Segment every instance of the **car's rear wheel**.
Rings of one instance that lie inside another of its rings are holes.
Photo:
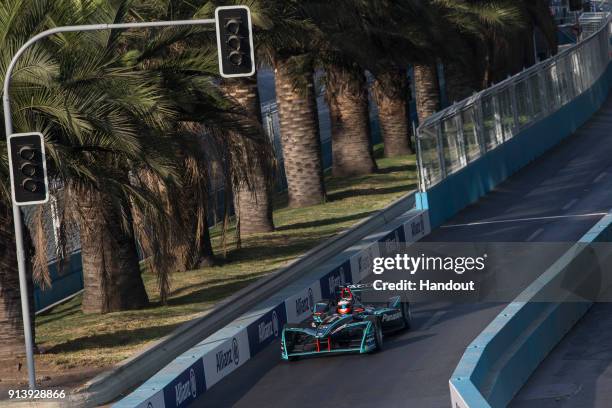
[[[410,303],[408,302],[403,302],[401,307],[402,317],[404,322],[404,326],[407,330],[411,328],[411,310]]]

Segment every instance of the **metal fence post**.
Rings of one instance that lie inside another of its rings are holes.
[[[463,119],[460,111],[459,110],[455,117],[455,125],[457,128],[457,135],[458,149],[461,166],[462,167],[466,166],[468,162],[467,157],[467,152],[465,135],[463,129]]]
[[[474,113],[477,138],[480,148],[480,156],[485,155],[487,148],[484,136],[484,117],[482,105],[482,99],[479,95],[475,103],[475,109]]]
[[[512,129],[512,137],[517,134],[520,127],[519,117],[518,106],[516,95],[516,82],[513,81],[509,88],[510,91],[511,103],[514,125]]]
[[[498,145],[504,142],[503,127],[502,129],[501,118],[500,105],[498,99],[500,94],[496,93],[491,95],[491,98],[494,115],[495,127],[496,134],[497,144]]]
[[[444,150],[443,139],[442,135],[441,124],[438,122],[436,125],[437,142],[437,146],[438,156],[440,164],[441,177],[442,179],[446,178],[447,174],[446,165],[444,155]]]

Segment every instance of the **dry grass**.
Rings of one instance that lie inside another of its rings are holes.
[[[110,366],[129,357],[146,345],[168,334],[182,323],[210,310],[218,301],[280,267],[325,240],[389,204],[415,187],[415,165],[414,156],[377,160],[381,171],[377,174],[347,179],[327,178],[328,202],[308,208],[294,209],[286,208],[286,194],[278,198],[274,218],[277,228],[276,232],[254,236],[243,240],[241,249],[236,250],[234,242],[229,238],[226,258],[220,257],[218,266],[173,275],[171,296],[167,305],[160,305],[154,278],[148,272],[144,274],[146,286],[152,302],[151,307],[143,310],[96,315],[84,315],[80,310],[80,296],[37,318],[36,325],[36,343],[46,351],[36,358],[43,366],[60,370]],[[220,254],[220,231],[213,231],[215,250]],[[228,237],[233,237],[233,231],[229,231]]]

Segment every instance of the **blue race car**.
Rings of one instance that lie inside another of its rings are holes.
[[[372,288],[370,284],[341,285],[336,291],[336,298],[332,300],[327,300],[316,303],[311,317],[302,323],[296,324],[286,324],[282,330],[281,345],[281,358],[285,360],[293,360],[301,356],[335,353],[368,353],[383,349],[383,335],[410,327],[410,303],[402,303],[399,296],[392,297],[385,306],[366,305],[362,304],[360,298],[360,293]]]

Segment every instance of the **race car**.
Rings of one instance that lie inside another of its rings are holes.
[[[302,323],[296,324],[286,324],[282,330],[281,341],[281,358],[290,361],[302,356],[316,355],[334,353],[370,353],[383,348],[383,335],[410,327],[410,304],[401,302],[400,296],[392,297],[386,305],[381,306],[361,304],[360,293],[373,287],[369,284],[349,284],[337,287],[335,299],[322,301],[316,303],[311,317]]]

